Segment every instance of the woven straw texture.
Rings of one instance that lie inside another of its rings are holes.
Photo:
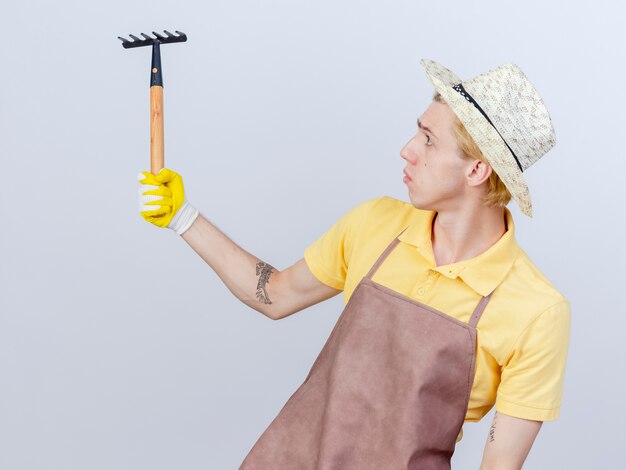
[[[532,218],[532,204],[529,190],[523,175],[506,143],[511,147],[524,171],[549,151],[556,143],[555,134],[551,119],[543,101],[533,86],[519,67],[510,63],[501,65],[464,82],[448,69],[434,61],[422,58],[421,64],[433,85],[460,120],[481,150],[485,158],[506,186],[523,213]],[[462,83],[464,88],[480,106],[494,125],[492,126],[483,115],[468,99],[451,87]]]

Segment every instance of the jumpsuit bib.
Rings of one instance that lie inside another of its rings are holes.
[[[482,297],[468,324],[373,281],[371,277],[400,240],[396,237],[379,257],[368,273],[358,284],[304,381],[255,443],[238,470],[364,470],[449,469],[457,438],[465,419],[474,376],[477,335],[476,326],[491,295]]]

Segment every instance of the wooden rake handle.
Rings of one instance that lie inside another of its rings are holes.
[[[163,87],[158,85],[150,86],[150,163],[151,173],[155,175],[164,167],[164,126],[163,103]]]

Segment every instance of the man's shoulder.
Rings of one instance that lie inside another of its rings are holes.
[[[533,303],[538,311],[542,311],[556,304],[565,303],[569,303],[569,301],[565,296],[531,258],[525,250],[518,246],[518,254],[507,279],[510,288],[514,289],[519,295],[524,297],[527,303],[531,297]]]

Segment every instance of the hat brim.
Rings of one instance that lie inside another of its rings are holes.
[[[494,127],[489,123],[478,109],[452,87],[462,82],[454,73],[437,62],[423,58],[420,62],[432,84],[465,127],[480,149],[488,162],[507,188],[523,213],[532,218],[532,204],[529,190],[524,177],[507,146]]]

